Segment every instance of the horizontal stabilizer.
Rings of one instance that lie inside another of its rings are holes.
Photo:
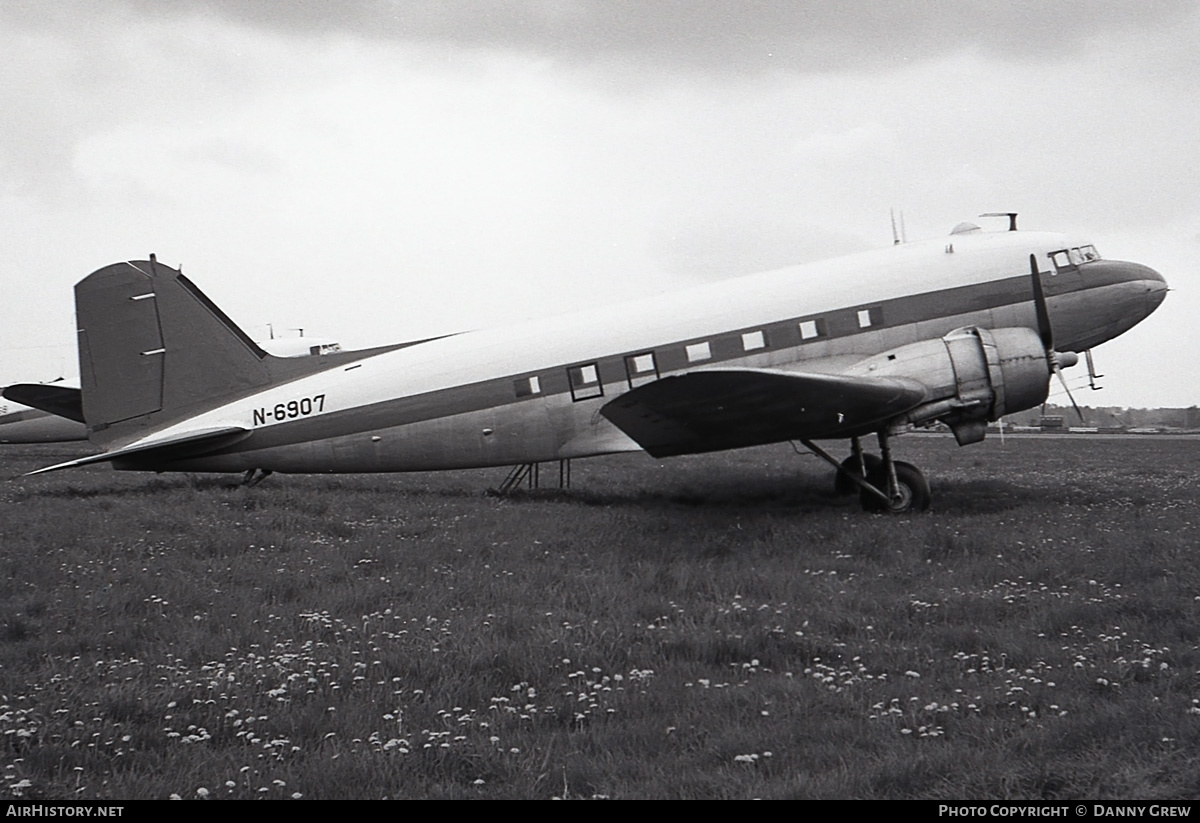
[[[638,387],[607,403],[600,412],[655,458],[743,447],[789,440],[852,437],[878,430],[881,424],[923,402],[927,389],[917,381],[898,378],[873,378],[754,369],[711,369],[667,377]]]
[[[6,399],[80,423],[84,422],[82,407],[82,394],[80,389],[48,384],[15,384],[5,387],[1,393]]]
[[[29,472],[26,476],[30,476],[63,469],[116,460],[127,460],[138,463],[138,468],[153,470],[156,465],[187,457],[193,457],[223,448],[243,440],[251,434],[250,430],[242,427],[224,427],[179,433],[175,435],[144,440],[119,449],[85,457]]]

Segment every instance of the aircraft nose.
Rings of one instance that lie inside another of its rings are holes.
[[[1146,316],[1154,311],[1163,301],[1169,289],[1164,277],[1151,267],[1136,263],[1124,261],[1097,261],[1084,266],[1095,266],[1097,275],[1108,282],[1124,284],[1133,291],[1127,293],[1131,295],[1141,292]]]
[[[1164,277],[1159,272],[1149,267],[1135,264],[1140,271],[1141,275],[1140,282],[1144,283],[1147,291],[1147,313],[1153,312],[1164,300],[1169,289]]]
[[[1147,315],[1154,311],[1163,301],[1169,289],[1164,277],[1157,271],[1145,265],[1128,262],[1122,263],[1125,276],[1129,282],[1135,283],[1144,289],[1145,302]]]

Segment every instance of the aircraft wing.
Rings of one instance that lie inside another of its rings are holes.
[[[8,400],[81,423],[85,422],[83,417],[81,393],[81,389],[49,384],[15,384],[4,388],[0,393]]]
[[[855,377],[758,369],[710,369],[666,377],[631,390],[606,404],[599,412],[655,458],[742,447],[796,439],[841,438],[861,435],[877,430],[883,422],[920,404],[926,398],[926,388],[918,381],[900,378]]]
[[[63,469],[103,462],[130,459],[151,469],[155,464],[211,452],[237,442],[249,436],[252,431],[242,427],[230,426],[185,432],[165,437],[153,438],[137,442],[128,446],[39,469],[25,474],[30,476]]]

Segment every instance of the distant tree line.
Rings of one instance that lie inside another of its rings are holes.
[[[1044,416],[1050,417],[1061,416],[1066,427],[1081,426],[1104,428],[1143,429],[1177,429],[1200,430],[1200,405],[1186,408],[1129,408],[1113,406],[1092,407],[1080,406],[1084,418],[1081,422],[1073,407],[1049,403],[1044,406],[1011,415],[1004,419],[1009,425],[1038,426]]]

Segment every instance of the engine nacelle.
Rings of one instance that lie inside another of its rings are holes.
[[[965,327],[951,332],[941,339],[921,341],[879,354],[854,365],[845,373],[881,377],[903,377],[918,380],[929,389],[926,402],[907,413],[903,419],[918,426],[938,419],[950,426],[961,446],[984,439],[987,423],[1008,414],[1041,405],[1048,396],[1051,367],[1041,340],[1034,330],[1023,327],[992,329]]]

